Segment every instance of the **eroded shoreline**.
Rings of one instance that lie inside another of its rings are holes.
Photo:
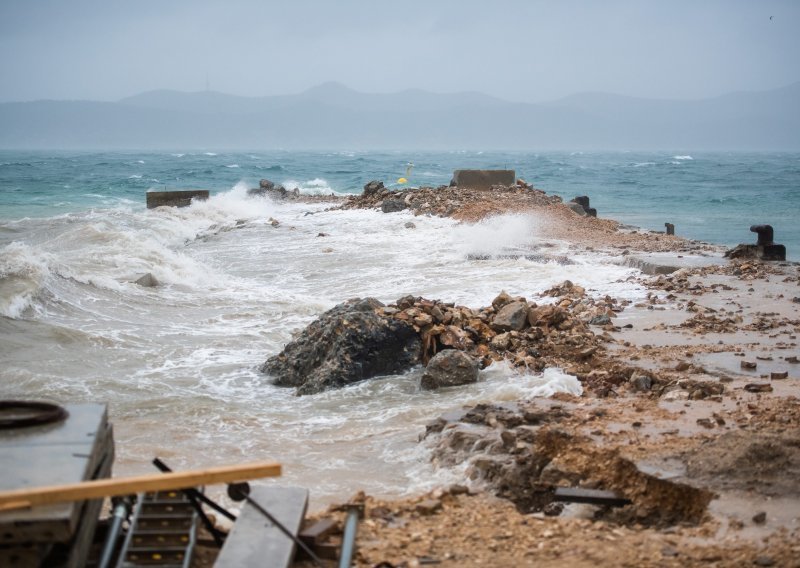
[[[578,280],[541,293],[543,301],[582,323],[581,335],[593,338],[593,346],[575,349],[556,363],[580,379],[585,394],[466,408],[461,415],[435,419],[422,436],[435,441],[434,460],[442,466],[467,465],[464,487],[445,488],[417,498],[388,502],[357,495],[368,507],[362,531],[359,565],[370,566],[386,560],[399,567],[435,562],[442,565],[547,565],[568,561],[575,565],[792,565],[800,555],[797,539],[800,527],[800,448],[796,443],[800,420],[796,332],[800,331],[800,281],[797,264],[713,260],[664,275],[636,279],[650,291],[647,302],[629,306],[612,298],[586,298]],[[381,208],[388,199],[417,214],[436,214],[470,222],[513,211],[543,218],[543,237],[569,241],[575,250],[615,251],[622,256],[658,253],[672,261],[688,257],[721,257],[721,248],[662,234],[627,230],[614,221],[580,216],[545,193],[523,186],[476,193],[450,188],[377,192],[347,199],[344,208]],[[611,489],[634,501],[623,509],[603,510],[588,506],[555,507],[547,493],[555,486]],[[490,343],[502,331],[495,329],[486,343],[493,347],[483,355],[529,368],[531,361],[511,347],[517,336]],[[552,332],[546,326],[544,333],[523,338],[531,343],[546,341]],[[553,339],[568,337],[575,324],[556,330]]]

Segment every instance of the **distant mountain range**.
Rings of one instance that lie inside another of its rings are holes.
[[[418,89],[388,94],[366,94],[337,83],[327,83],[295,95],[243,97],[208,91],[190,93],[165,90],[151,91],[113,102],[47,100],[0,104],[0,148],[51,149],[403,149],[459,150],[463,149],[598,150],[800,150],[800,82],[771,91],[739,92],[704,100],[669,100],[643,99],[603,93],[586,93],[543,104],[515,103],[476,92],[437,94]]]

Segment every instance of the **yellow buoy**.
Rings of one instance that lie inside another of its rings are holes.
[[[408,183],[407,182],[408,180],[404,177],[402,177],[397,180],[397,183],[402,184]]]

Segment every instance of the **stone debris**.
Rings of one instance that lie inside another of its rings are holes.
[[[429,361],[421,380],[421,388],[429,390],[452,386],[458,386],[478,382],[478,364],[473,358],[461,351],[453,349],[447,349],[438,353]]]

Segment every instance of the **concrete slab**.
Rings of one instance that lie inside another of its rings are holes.
[[[275,567],[288,567],[292,562],[295,552],[295,543],[275,526],[255,508],[247,503],[235,523],[215,563],[215,568],[240,568],[270,566]],[[291,532],[297,535],[305,515],[308,501],[308,489],[296,487],[274,487],[261,486],[252,488],[250,497],[263,507]]]
[[[146,203],[148,209],[164,206],[185,207],[191,205],[193,199],[206,200],[209,196],[209,190],[181,190],[177,191],[164,191],[160,192],[152,191],[146,193]]]
[[[0,460],[4,472],[0,479],[0,490],[7,490],[79,482],[85,480],[109,476],[113,457],[113,436],[111,426],[107,423],[106,405],[94,404],[64,405],[69,414],[67,420],[56,424],[0,431]],[[80,520],[84,503],[63,503],[0,513],[0,543],[35,542],[67,542],[73,537]]]
[[[650,275],[669,274],[683,268],[697,268],[705,266],[720,265],[724,264],[728,261],[721,256],[682,255],[674,253],[652,253],[627,256],[624,262],[624,265],[639,269],[644,273]]]

